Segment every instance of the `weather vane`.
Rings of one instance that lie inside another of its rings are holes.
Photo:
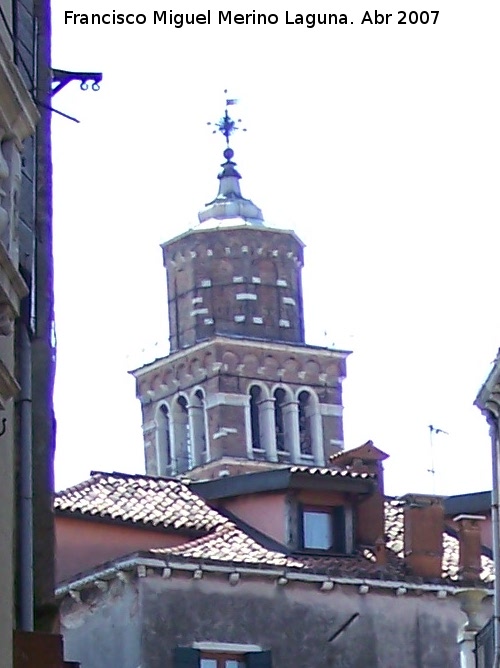
[[[238,99],[227,99],[227,90],[223,90],[226,97],[226,107],[224,115],[220,120],[214,123],[208,122],[207,125],[215,125],[216,129],[212,131],[215,135],[219,130],[225,138],[227,146],[229,146],[229,140],[233,133],[238,130],[246,131],[246,129],[238,127],[237,123],[242,123],[241,119],[233,120],[228,113],[228,107],[238,103]]]

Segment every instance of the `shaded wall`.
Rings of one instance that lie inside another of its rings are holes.
[[[82,602],[75,605],[71,598],[64,600],[60,608],[61,622],[61,631],[64,637],[65,658],[69,661],[79,661],[82,668],[146,668],[141,662],[140,651],[140,609],[137,588],[133,585],[125,585],[118,580],[114,580],[105,595],[104,603],[100,605],[101,593],[96,589],[82,592]]]
[[[190,646],[195,642],[211,642],[253,644],[272,650],[273,668],[456,668],[459,664],[457,633],[465,618],[453,596],[438,600],[436,593],[398,596],[394,592],[384,593],[373,590],[362,596],[356,586],[337,585],[331,593],[320,592],[317,584],[291,582],[282,587],[267,579],[252,579],[245,575],[237,586],[231,586],[225,576],[206,574],[199,580],[177,572],[169,580],[153,573],[125,585],[116,580],[110,591],[103,593],[94,588],[89,600],[78,603],[66,598],[62,607],[62,621],[68,657],[79,656],[83,668],[99,668],[104,665],[132,668],[172,668],[172,649],[177,646]],[[334,642],[328,640],[356,611],[360,615]],[[488,602],[482,611],[485,621],[491,610]],[[122,642],[129,643],[130,652],[125,652],[119,647]],[[128,624],[131,628],[124,642],[124,629]],[[138,632],[141,637],[139,658],[138,653]],[[94,647],[88,648],[90,638]]]
[[[190,539],[182,535],[150,530],[138,527],[120,526],[68,517],[56,516],[56,541],[57,545],[56,570],[57,583],[63,581],[79,573],[90,570],[94,567],[141,550],[163,547],[172,547],[183,543]]]
[[[265,534],[277,541],[284,544],[288,542],[287,528],[288,516],[288,509],[285,493],[261,493],[242,496],[221,500],[218,505],[226,508],[241,519]]]
[[[159,577],[143,579],[143,647],[142,668],[172,668],[171,651],[175,645],[188,646],[197,641],[213,641],[255,644],[272,650],[273,668],[427,668],[457,668],[459,661],[457,632],[464,619],[457,602],[452,599],[438,600],[436,595],[406,596],[379,593],[359,594],[357,587],[339,587],[329,593],[321,593],[314,585],[294,583],[281,588],[270,582],[244,581],[235,587],[211,578],[200,581],[176,577],[166,584]],[[356,611],[360,615],[334,643],[328,639]],[[161,645],[156,639],[162,634]]]

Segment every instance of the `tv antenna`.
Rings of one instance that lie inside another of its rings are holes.
[[[434,440],[433,435],[443,434],[445,435],[449,435],[449,433],[441,429],[435,427],[435,426],[431,424],[427,426],[429,430],[430,448],[430,453],[431,461],[430,468],[426,471],[432,475],[432,484],[433,494],[436,494],[436,484],[435,477],[436,471],[435,467],[434,444]]]

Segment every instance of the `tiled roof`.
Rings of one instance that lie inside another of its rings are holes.
[[[168,554],[190,559],[197,559],[205,561],[216,561],[257,565],[303,568],[305,564],[297,559],[289,557],[286,554],[266,549],[242,531],[230,523],[209,535],[173,548],[161,548],[150,551],[156,554]]]
[[[338,556],[295,555],[291,556],[281,552],[266,549],[235,526],[226,526],[218,529],[212,534],[176,547],[154,549],[150,552],[157,555],[170,555],[187,559],[194,559],[202,562],[215,561],[236,564],[255,565],[306,570],[311,573],[325,574],[329,576],[356,577],[360,576],[373,578],[396,579],[401,576],[401,572],[397,565],[389,564],[382,569],[379,565],[361,554],[346,557]]]
[[[234,516],[229,519],[210,507],[181,480],[147,476],[97,472],[92,474],[91,478],[56,495],[55,508],[61,512],[127,521],[142,525],[159,526],[186,532],[196,531],[205,534],[176,547],[153,550],[156,554],[170,555],[183,559],[204,562],[210,561],[268,567],[296,568],[331,576],[369,578],[399,581],[409,579],[403,559],[404,547],[404,533],[403,502],[396,499],[387,500],[385,505],[386,565],[377,563],[372,550],[365,548],[355,555],[343,556],[287,555],[284,546],[282,551],[267,548],[258,542],[259,531],[252,538]],[[450,534],[443,533],[442,578],[448,581],[457,580],[459,553],[458,540]],[[293,466],[290,471],[308,473],[312,475],[344,475],[343,471],[313,467]],[[484,555],[482,561],[483,567],[482,580],[486,583],[493,581],[493,561]],[[367,477],[366,473],[357,475]]]
[[[229,522],[228,520],[213,509],[179,480],[127,474],[94,472],[89,479],[56,494],[55,509],[73,514],[115,519],[144,525],[159,526],[181,530],[210,531]]]
[[[402,559],[404,550],[404,531],[403,508],[403,503],[394,499],[385,501],[385,524],[386,546]]]
[[[290,473],[304,473],[315,476],[331,476],[367,479],[376,477],[374,473],[358,472],[352,470],[337,468],[306,466],[302,465],[302,466],[295,465],[290,467]]]
[[[362,458],[367,456],[375,461],[379,460],[380,461],[388,458],[387,454],[375,446],[371,440],[369,440],[362,445],[346,450],[341,450],[329,457],[330,461],[349,459],[357,456]]]
[[[403,510],[404,504],[396,499],[386,501],[385,507],[385,518],[386,544],[402,562],[404,553],[404,523]],[[445,532],[443,538],[442,576],[444,579],[457,580],[458,576],[459,562],[459,540],[450,534]],[[494,565],[492,559],[485,555],[481,557],[482,567],[481,580],[486,583],[491,583],[494,579]]]
[[[173,548],[163,548],[152,552],[201,561],[216,561],[250,565],[275,566],[304,569],[310,572],[336,577],[366,578],[397,581],[417,579],[408,576],[403,558],[404,548],[404,535],[403,502],[393,499],[385,503],[386,523],[386,544],[387,548],[386,563],[382,566],[376,562],[373,552],[366,548],[356,554],[345,556],[296,555],[292,557],[282,552],[269,550],[265,548],[231,523],[224,526],[209,535]],[[442,579],[452,581],[458,580],[459,545],[458,539],[444,532],[443,540]],[[487,584],[493,581],[493,561],[484,555],[482,559],[483,570],[481,578]]]

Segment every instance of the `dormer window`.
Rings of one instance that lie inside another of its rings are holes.
[[[352,530],[351,507],[337,506],[332,507],[324,506],[302,506],[300,510],[300,549],[310,551],[329,552],[339,554],[346,554],[352,552]]]

